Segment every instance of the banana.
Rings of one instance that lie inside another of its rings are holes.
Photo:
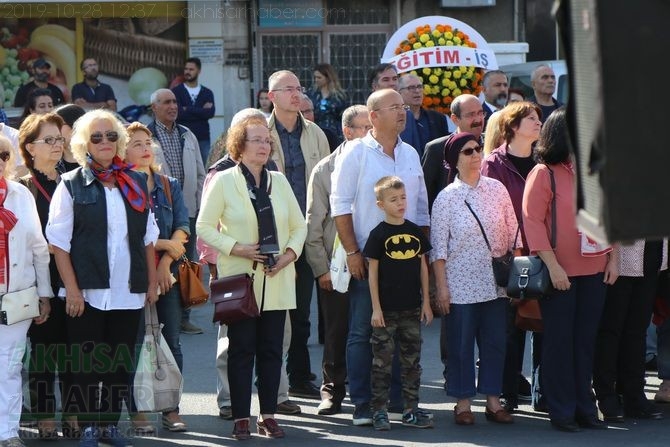
[[[64,41],[70,48],[75,49],[75,32],[61,25],[53,24],[46,24],[38,27],[31,33],[31,39],[34,39],[39,36],[49,36],[57,38]]]
[[[65,76],[66,85],[70,86],[75,83],[76,79],[77,69],[76,59],[74,50],[66,43],[62,40],[53,36],[39,35],[31,39],[28,47],[36,49],[55,61],[56,64],[61,70]]]

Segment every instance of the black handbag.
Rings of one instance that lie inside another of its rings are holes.
[[[499,257],[492,257],[492,265],[494,277],[497,285],[501,287],[505,287],[508,285],[511,266],[514,256],[512,251],[510,251]],[[475,218],[479,226],[489,251],[491,251],[491,246],[481,222],[477,215],[467,201],[464,202]],[[515,238],[515,246],[516,244],[516,236],[518,236],[519,231],[518,228]]]
[[[528,299],[539,299],[551,294],[553,290],[553,286],[548,269],[539,256],[536,255],[532,256],[525,256],[515,257],[513,261],[507,286],[507,294],[509,298]],[[552,219],[551,238],[551,247],[555,250],[556,242],[556,189],[553,171],[549,169],[551,184],[552,195],[551,210]]]

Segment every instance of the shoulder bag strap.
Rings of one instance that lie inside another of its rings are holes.
[[[489,250],[490,252],[491,250],[491,246],[488,239],[482,224],[480,220],[466,199],[465,203],[468,208],[475,218],[480,228],[482,234]]]
[[[162,183],[165,194],[169,204],[172,205],[172,197],[170,185],[167,176],[160,174],[161,183]]]
[[[554,175],[553,171],[548,167],[546,168],[549,170],[550,176],[552,195],[552,200],[551,204],[552,212],[551,210],[552,216],[551,243],[552,250],[556,248],[556,220],[557,216],[556,209],[556,187]]]

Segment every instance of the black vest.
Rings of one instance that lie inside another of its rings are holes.
[[[106,198],[103,184],[97,180],[89,169],[81,167],[62,175],[62,180],[73,198],[74,225],[72,234],[70,256],[80,289],[109,289],[110,274],[108,261],[107,240],[108,218],[106,212]],[[130,260],[130,273],[129,284],[131,293],[146,293],[148,289],[148,278],[147,259],[144,242],[149,211],[148,207],[141,213],[134,210],[124,198],[127,219]],[[147,198],[149,197],[145,174],[134,172],[128,172],[143,189]]]

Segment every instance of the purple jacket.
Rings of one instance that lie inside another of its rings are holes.
[[[494,150],[483,160],[481,170],[482,175],[499,180],[507,189],[511,199],[517,220],[521,225],[523,221],[522,212],[522,203],[524,190],[526,181],[521,175],[507,156],[507,143],[504,144]],[[522,227],[521,229],[521,235],[524,247],[523,252],[527,255],[527,247],[526,238]]]

